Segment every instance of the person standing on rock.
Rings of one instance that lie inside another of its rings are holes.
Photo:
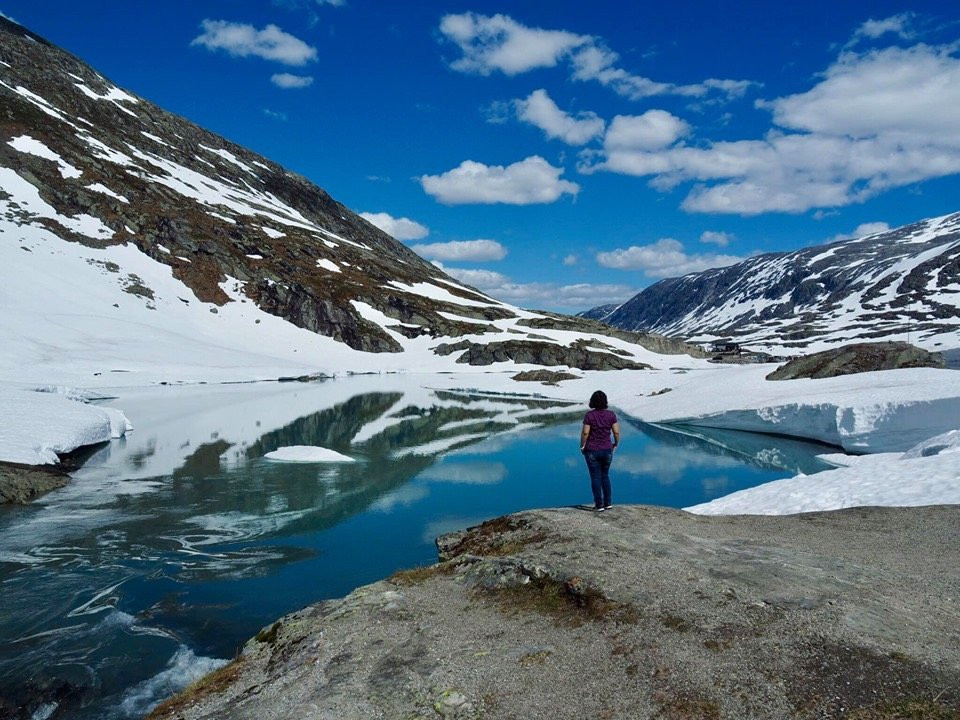
[[[609,474],[613,453],[620,442],[620,428],[616,414],[608,409],[608,401],[605,392],[597,390],[593,393],[589,401],[590,411],[585,414],[580,440],[580,446],[590,474],[595,511],[602,512],[610,508],[612,504]],[[611,432],[614,438],[611,442]]]

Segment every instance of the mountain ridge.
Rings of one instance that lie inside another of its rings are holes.
[[[433,351],[444,339],[469,337],[481,345],[509,340],[520,345],[547,342],[555,346],[549,360],[575,367],[582,353],[566,330],[532,333],[516,321],[544,316],[504,304],[454,279],[347,208],[309,180],[118,87],[77,58],[18,25],[0,17],[0,92],[7,110],[0,118],[0,232],[8,242],[2,252],[9,275],[44,271],[15,250],[53,257],[61,280],[86,275],[86,318],[136,314],[140,321],[168,332],[189,324],[191,338],[221,335],[225,344],[261,331],[270,320],[255,314],[252,308],[363,353],[417,354],[407,365],[421,367],[424,357],[444,367],[468,361],[464,354],[445,356]],[[76,294],[59,298],[37,322],[48,326],[46,333],[24,322],[8,331],[37,346],[47,342],[64,315],[75,314]],[[28,314],[61,291],[50,286],[45,297],[21,278],[9,278],[10,293]],[[591,351],[590,365],[622,365],[618,354],[599,347]],[[632,341],[618,346],[641,365],[649,351]],[[243,340],[256,353],[275,340],[258,341],[251,336]],[[337,364],[352,368],[351,356],[333,348]],[[105,293],[103,277],[120,287],[124,295]],[[105,327],[97,327],[102,342],[114,342]],[[96,277],[78,263],[95,266],[102,272]],[[607,335],[598,325],[587,336]],[[654,339],[652,346],[669,345],[672,341]],[[181,304],[190,307],[191,316],[184,319]],[[685,352],[685,345],[672,343],[674,352]],[[228,332],[224,313],[236,327]],[[140,311],[152,310],[162,323]],[[241,313],[231,306],[252,305]],[[132,297],[143,303],[130,310]],[[197,302],[210,314],[195,312]],[[148,260],[128,251],[132,246]],[[484,364],[500,361],[490,355]]]
[[[788,252],[762,254],[732,265],[659,281],[619,306],[600,306],[579,314],[628,330],[654,332],[702,343],[725,338],[773,349],[806,350],[825,349],[847,341],[908,340],[930,349],[960,346],[960,212],[869,235]]]

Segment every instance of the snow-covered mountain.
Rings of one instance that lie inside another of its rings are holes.
[[[602,326],[560,316],[522,311],[464,286],[349,210],[306,179],[119,88],[78,59],[14,23],[0,17],[0,340],[3,345],[0,379],[86,381],[110,372],[129,372],[156,380],[236,379],[296,373],[455,368],[455,363],[488,364],[497,361],[592,368],[641,366],[651,359],[646,336],[605,337]]]
[[[764,254],[731,266],[659,281],[619,306],[600,306],[582,314],[624,329],[684,337],[697,343],[727,337],[754,347],[820,350],[848,342],[870,340],[906,340],[934,351],[960,347],[960,212],[946,216],[930,219],[885,232],[786,253]]]

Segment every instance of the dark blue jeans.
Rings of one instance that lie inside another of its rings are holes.
[[[611,504],[611,486],[609,476],[609,470],[612,460],[613,450],[588,450],[583,452],[590,475],[595,508],[605,507]]]

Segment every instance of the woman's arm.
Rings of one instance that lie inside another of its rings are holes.
[[[580,439],[580,445],[581,451],[585,450],[587,440],[589,436],[591,428],[590,425],[584,424],[582,428]]]
[[[614,438],[613,446],[614,450],[619,445],[621,436],[619,423],[615,422],[612,426],[612,430]]]

